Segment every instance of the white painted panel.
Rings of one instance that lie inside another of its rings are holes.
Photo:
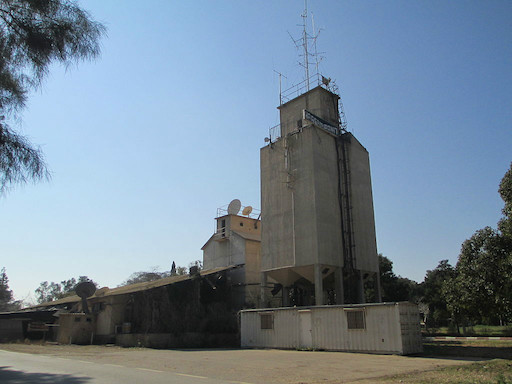
[[[312,319],[311,310],[298,310],[299,317],[300,337],[300,348],[308,349],[313,347],[312,336]]]
[[[242,311],[241,323],[242,341],[242,347],[301,348],[308,348],[312,347],[318,349],[380,353],[407,354],[421,352],[421,339],[417,306],[409,303],[385,303],[376,304],[341,306],[323,306],[304,308],[283,308],[260,310],[250,310]],[[364,310],[365,324],[364,329],[348,329],[347,312],[353,310]],[[258,313],[267,313],[272,311],[274,318],[274,328],[270,330],[262,330]],[[311,329],[309,340],[308,329]]]

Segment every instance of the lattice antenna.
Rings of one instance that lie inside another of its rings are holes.
[[[314,17],[313,13],[311,13],[312,23],[313,34],[312,39],[313,43],[314,53],[313,55],[315,59],[316,69],[316,74],[320,73],[319,69],[319,65],[321,61],[322,61],[324,57],[323,56],[319,56],[319,53],[317,50],[317,40],[319,36],[322,29],[319,29],[317,33],[315,26]],[[320,54],[322,54],[325,52],[321,52]]]
[[[315,75],[318,75],[319,71],[319,62],[320,62],[316,46],[316,42],[318,35],[315,30],[313,19],[313,33],[312,35],[307,32],[307,16],[308,18],[307,0],[304,0],[304,10],[301,15],[302,23],[297,26],[302,27],[302,36],[298,39],[294,39],[290,33],[288,32],[297,49],[302,50],[302,54],[299,54],[303,61],[299,61],[299,65],[304,68],[305,74],[305,80],[306,91],[310,91],[310,82],[311,78],[310,73],[310,68],[313,64],[310,59],[313,58],[315,67]]]
[[[309,62],[308,45],[307,22],[307,0],[304,1],[305,4],[303,14],[301,15],[303,22],[303,38],[302,36],[304,55],[304,63],[303,65],[305,69],[305,75],[306,79],[307,91],[311,90],[310,89],[309,78]]]

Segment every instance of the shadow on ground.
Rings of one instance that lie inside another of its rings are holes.
[[[512,347],[508,346],[487,346],[469,345],[455,341],[436,341],[432,342],[427,342],[423,344],[425,356],[431,356],[440,357],[444,356],[465,357],[472,357],[494,359],[512,359]]]
[[[91,378],[85,377],[79,377],[71,375],[63,374],[33,373],[29,373],[12,369],[7,366],[0,366],[0,383],[5,384],[52,384],[56,383],[69,384],[84,384],[90,382]]]

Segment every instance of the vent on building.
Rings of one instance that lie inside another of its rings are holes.
[[[273,313],[261,313],[260,315],[260,319],[261,329],[273,329]]]
[[[347,321],[348,329],[365,329],[365,314],[364,309],[359,309],[355,310],[353,309],[349,309],[351,310],[346,310],[347,317]]]

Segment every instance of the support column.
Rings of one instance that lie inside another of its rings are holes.
[[[343,276],[343,271],[342,267],[336,267],[335,272],[335,284],[336,300],[336,304],[340,305],[345,303],[344,302],[344,297]]]
[[[263,308],[266,307],[265,293],[267,282],[267,276],[265,272],[261,272],[260,277],[260,299],[259,308]]]
[[[358,289],[358,302],[361,303],[365,303],[364,284],[364,277],[363,279],[364,274],[362,270],[358,270],[357,276],[358,282],[357,281]]]
[[[377,272],[376,271],[375,283],[376,301],[380,303],[381,301],[382,303],[381,281],[380,283],[380,272],[381,271]]]
[[[323,295],[323,285],[322,270],[322,266],[319,264],[314,264],[314,274],[315,296],[315,305],[322,305],[324,304]]]
[[[282,292],[282,305],[283,307],[287,307],[290,306],[290,295],[289,297],[290,290],[288,287],[284,287],[283,285]]]

